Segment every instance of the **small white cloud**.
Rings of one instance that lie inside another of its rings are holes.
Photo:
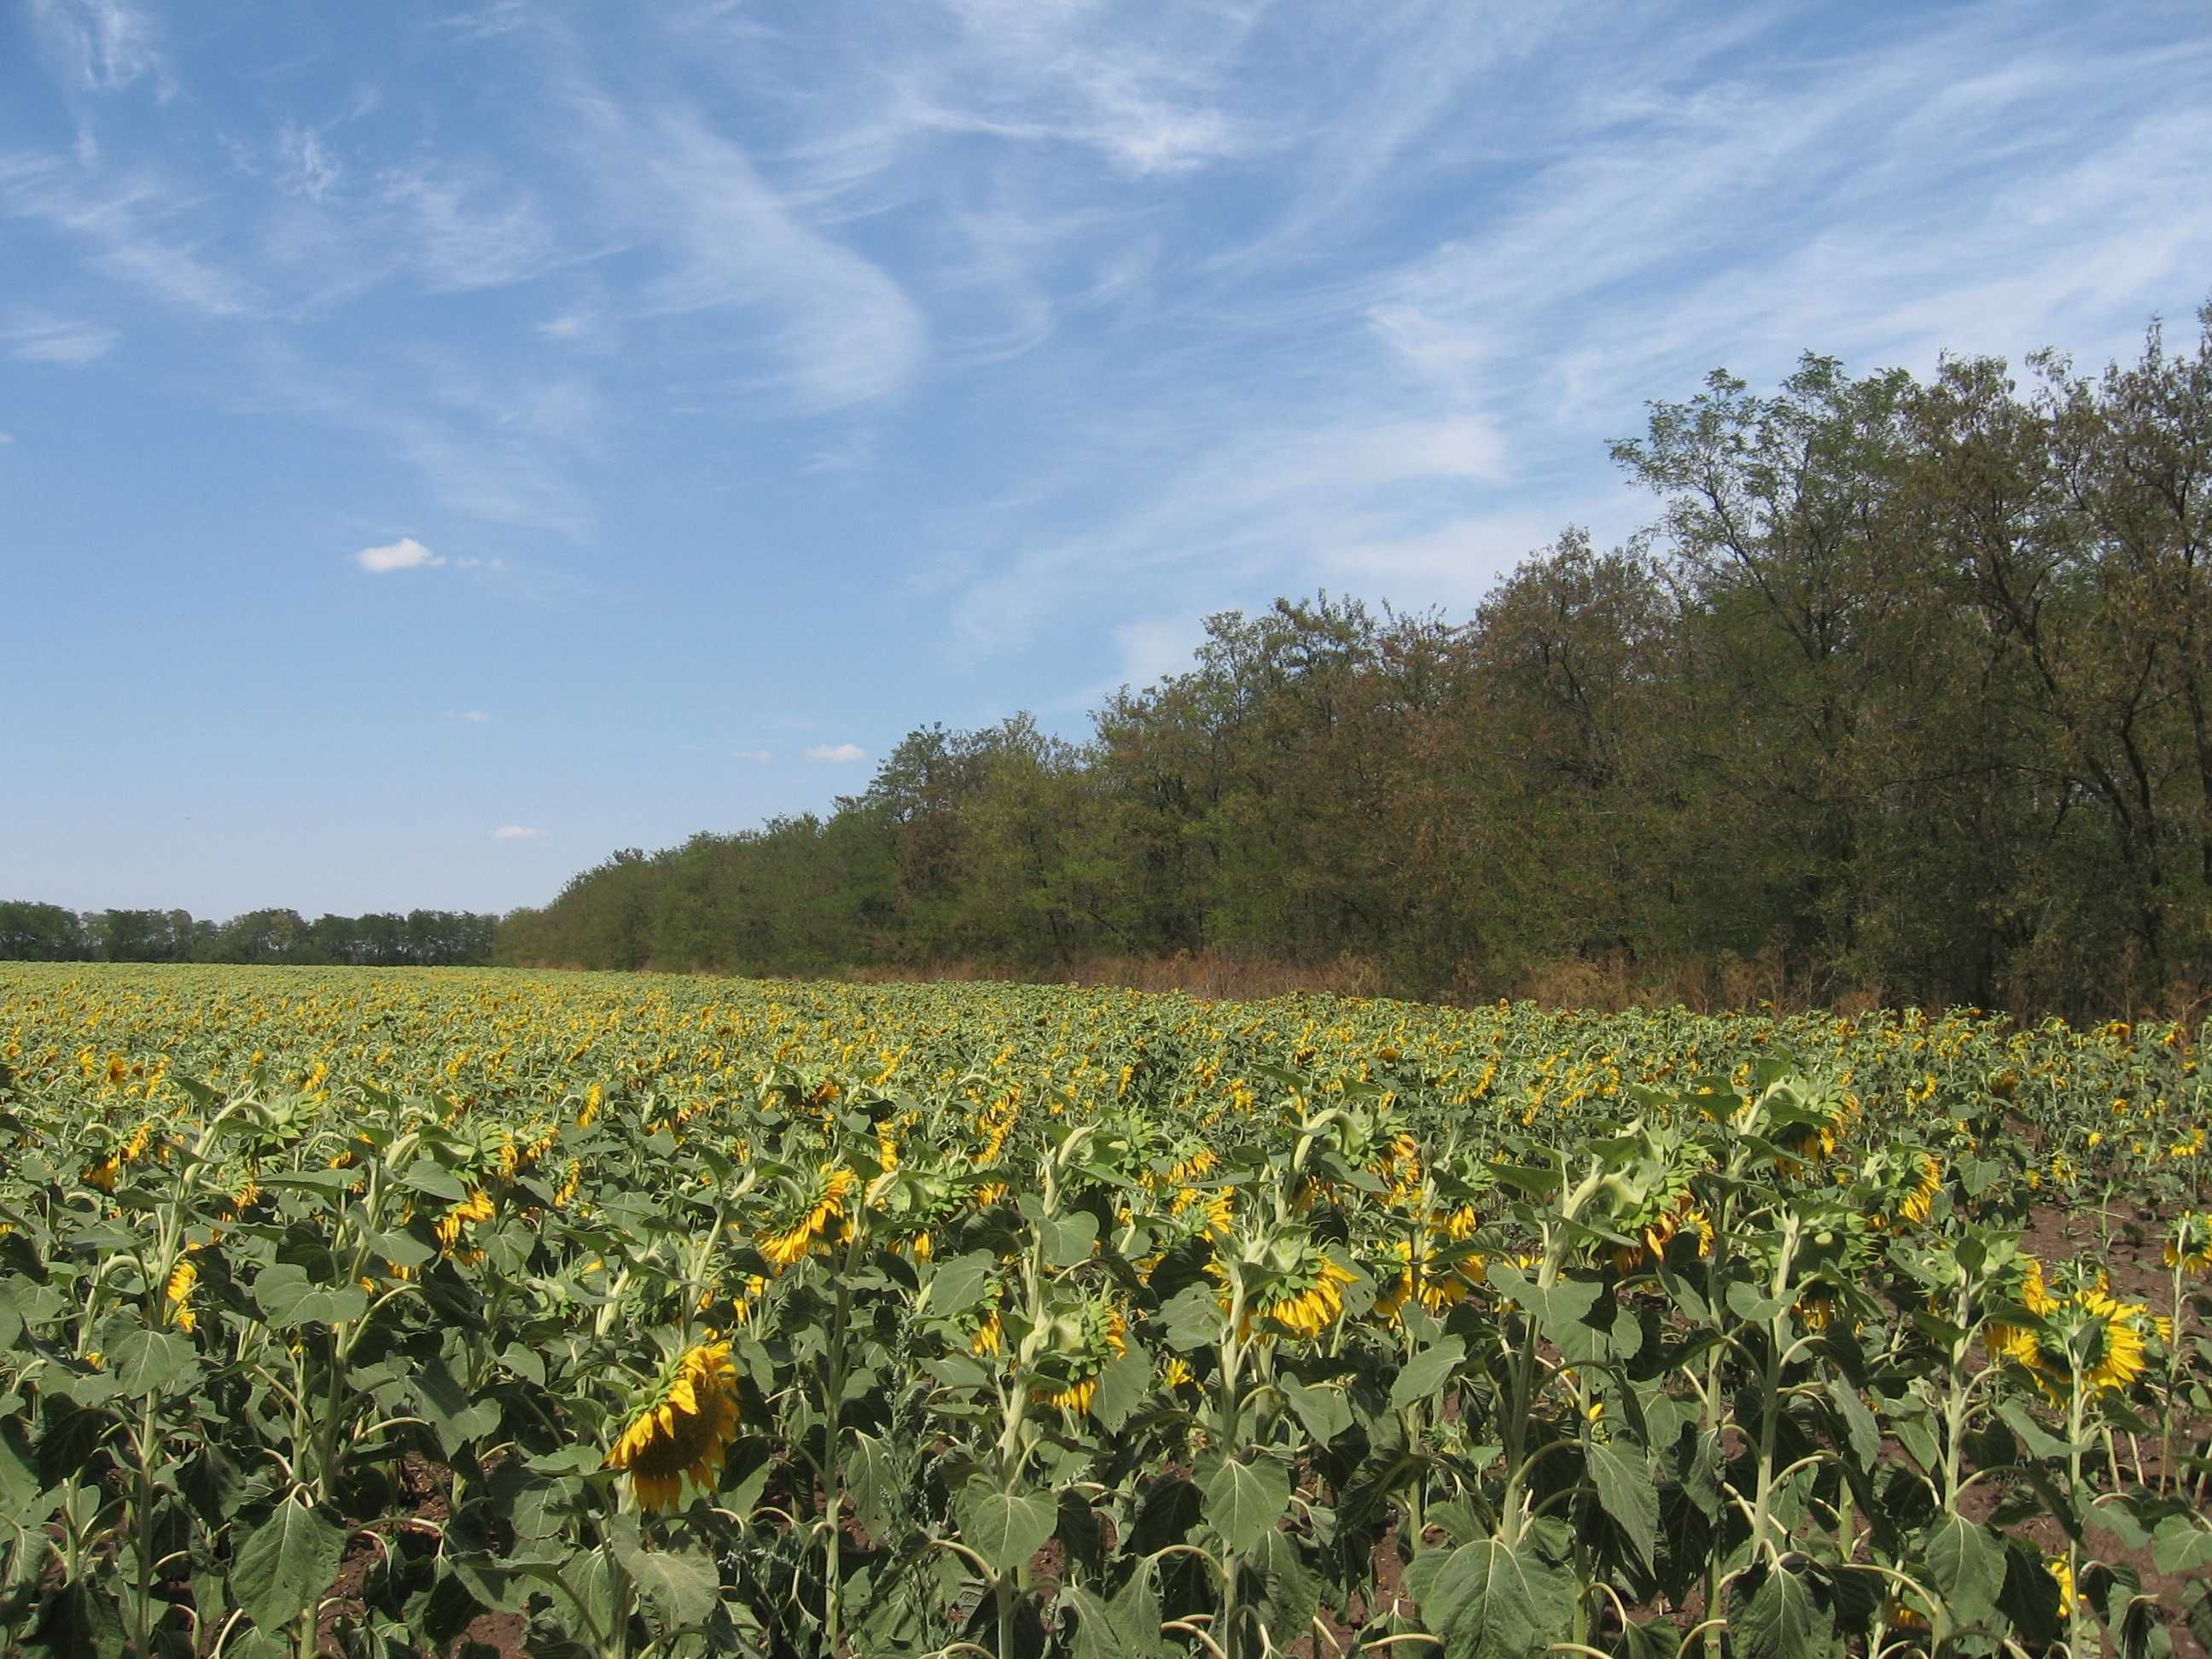
[[[811,761],[833,763],[847,763],[866,759],[866,752],[856,744],[847,742],[832,745],[825,744],[811,745],[805,750],[805,757]]]
[[[354,556],[356,562],[363,569],[373,574],[383,574],[406,569],[434,568],[444,564],[447,561],[412,538],[403,538],[393,544],[363,549]]]
[[[766,763],[773,758],[771,751],[763,749],[739,749],[732,751],[732,758],[760,763]],[[854,750],[855,756],[860,751]]]
[[[544,829],[515,823],[507,823],[497,828],[491,832],[493,839],[509,842],[532,842],[544,839],[548,833]]]
[[[483,723],[489,721],[492,717],[489,712],[479,710],[461,710],[458,711],[448,711],[447,718],[469,723]]]
[[[596,321],[596,313],[579,311],[562,314],[538,325],[538,331],[550,338],[566,341],[580,339],[592,333]]]
[[[0,429],[0,447],[6,447],[13,444],[15,441],[12,434]]]

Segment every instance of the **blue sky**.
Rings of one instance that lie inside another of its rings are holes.
[[[1571,522],[1614,540],[1649,515],[1616,479],[1603,446],[1717,365],[1769,381],[1810,347],[1863,368],[2057,344],[2090,366],[2133,351],[2153,311],[2185,325],[2212,283],[2212,25],[2203,3],[1777,6],[974,0],[645,6],[4,0],[0,26],[0,702],[7,710],[0,893],[76,904],[341,909],[539,902],[605,853],[826,805],[917,723],[982,724],[1024,708],[1073,736],[1103,690],[1177,667],[1210,611],[1320,588],[1464,615],[1498,574]]]

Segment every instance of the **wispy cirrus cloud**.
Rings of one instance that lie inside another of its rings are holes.
[[[178,229],[190,214],[191,194],[145,170],[118,173],[50,154],[20,152],[0,153],[0,216],[35,221],[82,246],[92,270],[144,292],[172,309],[207,318],[236,318],[255,311],[258,300],[250,284],[204,254],[203,239]]]
[[[21,313],[0,326],[0,349],[15,362],[73,366],[93,362],[114,349],[122,338],[118,331],[105,325],[59,319],[39,313]]]
[[[50,50],[61,60],[67,81],[83,90],[104,93],[120,91],[143,79],[152,79],[165,99],[173,93],[159,49],[159,27],[144,11],[121,0],[31,0],[30,14]]]

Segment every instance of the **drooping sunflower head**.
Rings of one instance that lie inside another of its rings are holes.
[[[2092,1389],[2125,1389],[2144,1370],[2148,1310],[2141,1304],[2121,1303],[2098,1286],[2083,1286],[2072,1299],[2072,1307],[2054,1316],[2053,1322],[2064,1336],[2066,1352],[2081,1382]]]
[[[700,1492],[712,1488],[739,1424],[737,1370],[726,1341],[711,1340],[686,1349],[665,1367],[604,1460],[604,1467],[626,1474],[639,1508],[656,1511],[675,1507],[687,1477]]]
[[[1480,1255],[1460,1249],[1430,1234],[1417,1250],[1412,1239],[1401,1237],[1389,1245],[1378,1276],[1384,1286],[1376,1299],[1375,1312],[1383,1322],[1395,1323],[1407,1302],[1416,1300],[1425,1311],[1435,1316],[1464,1299],[1471,1289],[1486,1282],[1486,1263]]]
[[[1051,1317],[1047,1350],[1039,1358],[1037,1378],[1030,1386],[1030,1397],[1040,1403],[1082,1415],[1091,1411],[1103,1372],[1127,1349],[1125,1317],[1119,1310],[1103,1299],[1087,1298]]]
[[[1920,1155],[1916,1182],[1899,1200],[1898,1212],[1904,1218],[1917,1224],[1926,1223],[1931,1217],[1935,1200],[1942,1188],[1944,1176],[1942,1165],[1930,1155],[1924,1152]]]
[[[1241,1335],[1272,1336],[1285,1328],[1303,1338],[1316,1337],[1342,1316],[1344,1309],[1343,1286],[1354,1281],[1355,1274],[1327,1253],[1310,1236],[1275,1239],[1265,1249],[1267,1273],[1254,1304],[1247,1310]]]
[[[2166,1267],[2191,1273],[2212,1272],[2212,1215],[2194,1212],[2185,1212],[2175,1220],[2162,1254]]]
[[[847,1219],[849,1196],[857,1182],[853,1170],[826,1162],[808,1178],[781,1182],[781,1198],[760,1230],[757,1244],[763,1255],[780,1273],[805,1258],[815,1243]]]
[[[2150,1338],[2170,1339],[2170,1323],[2142,1304],[2122,1301],[2112,1295],[2102,1273],[2080,1270],[2069,1276],[2073,1288],[2055,1293],[2044,1286],[2040,1266],[2027,1257],[2030,1271],[2024,1275],[2021,1303],[2039,1319],[2033,1328],[1991,1324],[1984,1334],[1992,1351],[2025,1369],[2047,1400],[2057,1405],[2071,1397],[2077,1388],[2087,1395],[2127,1389],[2143,1374]]]

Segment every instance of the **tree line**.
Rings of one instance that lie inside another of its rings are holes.
[[[439,966],[490,963],[499,918],[495,915],[428,909],[347,916],[326,914],[310,922],[291,908],[257,908],[221,922],[193,917],[186,909],[117,909],[76,912],[53,903],[0,900],[0,960],[30,960]]]
[[[1089,960],[1214,952],[1295,963],[1358,961],[1378,988],[1413,995],[1495,996],[1608,974],[1650,995],[1689,983],[1783,986],[1801,995],[2100,1012],[2212,985],[2212,302],[2193,349],[2170,351],[2154,324],[2137,359],[2087,376],[2046,352],[2018,380],[2000,359],[1947,358],[1932,374],[1848,374],[1836,359],[1809,355],[1771,392],[1717,372],[1689,398],[1652,404],[1644,434],[1612,446],[1613,459],[1655,499],[1654,523],[1624,545],[1602,549],[1571,529],[1504,580],[1469,618],[1322,597],[1214,617],[1188,670],[1106,698],[1085,742],[1062,741],[1023,715],[981,731],[915,730],[835,810],[611,858],[500,927],[497,954],[509,963],[799,973],[977,963],[1021,973],[1065,974]]]

